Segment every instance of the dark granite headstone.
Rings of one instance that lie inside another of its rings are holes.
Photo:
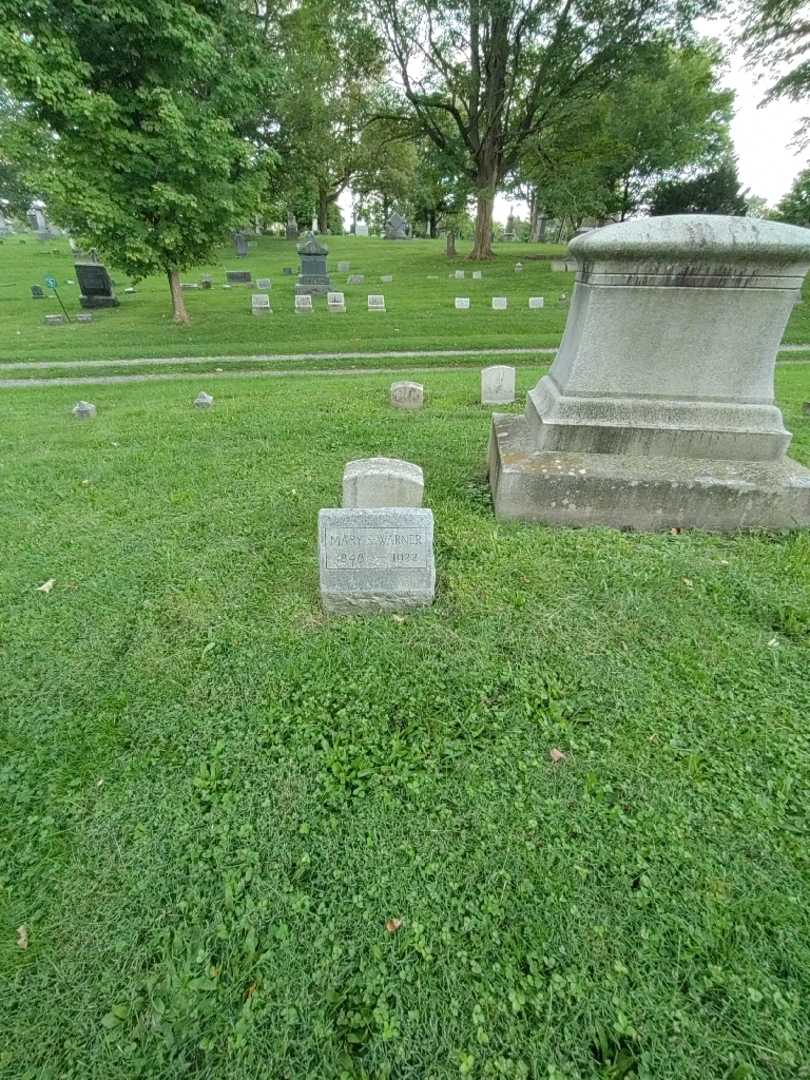
[[[233,239],[236,255],[241,258],[246,257],[248,253],[248,243],[247,238],[243,232],[233,232]]]
[[[105,267],[99,263],[91,262],[76,262],[74,266],[81,293],[80,303],[83,308],[99,308],[119,306],[119,301],[113,292],[113,284]]]
[[[300,272],[295,287],[296,295],[311,295],[324,294],[331,291],[331,284],[326,265],[327,247],[322,245],[311,232],[307,238],[305,243],[297,249],[301,262]]]
[[[235,284],[251,284],[252,280],[252,275],[250,271],[227,271],[226,276],[228,283]]]
[[[45,298],[45,294],[41,286],[37,285],[32,285],[31,290],[32,298],[36,300],[43,299]]]

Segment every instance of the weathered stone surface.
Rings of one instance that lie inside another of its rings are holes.
[[[297,295],[314,295],[325,294],[331,290],[331,283],[326,266],[327,247],[319,242],[313,233],[309,233],[304,244],[297,248],[300,259],[300,272],[295,285],[295,291]]]
[[[456,280],[465,280],[465,270],[461,269],[454,271],[454,276]]]
[[[528,306],[530,310],[538,309],[542,309],[544,306],[544,297],[541,296],[537,297],[529,297]]]
[[[386,239],[393,240],[408,239],[409,227],[407,221],[395,212],[384,222],[384,234]]]
[[[97,414],[97,410],[95,405],[81,399],[72,409],[72,415],[77,419],[83,420],[88,419],[95,418]]]
[[[329,292],[327,295],[327,308],[329,312],[336,313],[345,313],[346,309],[344,292]]]
[[[256,287],[258,290],[266,292],[272,290],[272,280],[266,277],[256,278]]]
[[[352,274],[347,280],[347,284],[354,285],[363,284],[365,280],[365,276],[358,274]]]
[[[470,310],[470,297],[454,297],[454,305],[457,310]]]
[[[226,271],[226,279],[229,284],[252,284],[252,273],[249,271]]]
[[[514,270],[517,274],[522,272],[524,268],[522,263],[518,262],[514,265]]]
[[[369,237],[369,228],[367,223],[363,222],[357,222],[355,229],[355,235],[359,237]]]
[[[288,211],[287,220],[285,230],[286,239],[289,241],[297,240],[299,235],[298,225],[295,216],[292,211]],[[293,273],[291,269],[289,273]]]
[[[337,266],[337,271],[340,273],[348,273],[350,269],[350,261],[338,261]]]
[[[643,219],[588,232],[570,243],[580,266],[563,342],[549,373],[530,391],[524,419],[493,417],[491,476],[497,513],[533,520],[595,522],[641,528],[680,525],[717,529],[810,524],[810,474],[784,457],[790,438],[773,397],[773,375],[778,346],[810,261],[810,231],[773,222],[721,216],[687,215]],[[549,454],[568,459],[579,453],[599,460],[584,464],[589,482],[585,497],[569,497],[563,514],[542,470]],[[650,484],[639,483],[648,469]]]
[[[200,409],[206,409],[211,407],[214,402],[214,398],[202,390],[195,399],[193,404]]]
[[[270,298],[267,293],[254,293],[251,297],[251,313],[255,316],[260,316],[272,312]]]
[[[296,313],[312,313],[313,309],[311,294],[298,294],[294,296],[295,310]]]
[[[420,409],[424,403],[424,387],[416,382],[406,381],[400,381],[392,384],[390,388],[390,402],[392,406],[403,409]]]
[[[246,235],[242,231],[237,231],[232,234],[235,251],[237,257],[242,258],[246,257],[248,253],[248,240]]]
[[[60,314],[50,314],[44,316],[44,325],[62,325],[66,323],[65,315]]]
[[[342,504],[344,508],[361,507],[418,507],[422,505],[424,486],[423,472],[419,466],[403,460],[382,457],[351,460],[344,468],[342,484],[343,493]]]
[[[385,312],[385,299],[383,294],[369,294],[367,300],[369,311],[380,311]]]
[[[321,603],[327,614],[368,614],[406,611],[432,604],[435,596],[435,568],[433,552],[433,516],[430,510],[419,508],[371,508],[367,509],[324,509],[320,511],[318,523]]]
[[[515,399],[515,368],[507,365],[493,365],[481,370],[481,404],[505,404],[512,403]]]
[[[483,276],[483,272],[479,270],[480,271],[472,271],[472,280],[482,280]]]
[[[89,323],[93,321],[93,315],[90,313],[78,313],[75,317],[75,321],[78,323]]]
[[[567,259],[563,260],[551,260],[551,269],[555,272],[570,272],[578,270],[576,260],[572,259]]]
[[[37,284],[31,286],[31,291],[32,299],[38,300],[45,299],[45,294],[43,288]]]
[[[507,310],[508,306],[508,301],[506,297],[497,297],[493,296],[492,298],[491,305],[493,310]]]

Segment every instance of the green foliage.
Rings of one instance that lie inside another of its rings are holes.
[[[790,190],[778,203],[773,216],[778,220],[810,228],[810,166],[801,171],[796,178]]]
[[[268,159],[249,141],[257,122],[255,101],[267,98],[272,86],[267,62],[261,62],[252,25],[233,0],[127,0],[99,6],[79,0],[9,0],[0,34],[4,81],[24,106],[16,136],[16,150],[47,200],[51,217],[136,279],[159,272],[179,271],[205,259],[230,227],[242,224],[255,204],[257,192],[266,175]]]
[[[691,178],[661,181],[653,190],[650,197],[649,212],[653,215],[692,213],[725,214],[744,216],[747,212],[747,192],[741,189],[735,159],[729,158],[715,169]]]
[[[751,65],[777,75],[766,96],[766,101],[784,98],[803,103],[810,95],[810,23],[805,0],[742,0],[738,17],[742,20],[744,28],[740,37],[745,49],[747,59]],[[805,117],[797,132],[797,141],[802,145],[806,145],[810,129],[810,117]]]

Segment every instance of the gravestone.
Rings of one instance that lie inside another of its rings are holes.
[[[381,276],[381,283],[389,283],[393,282],[393,274],[386,274]]]
[[[93,315],[90,313],[84,312],[86,313],[79,313],[75,315],[75,321],[78,323],[91,323],[93,320]]]
[[[83,420],[95,418],[97,414],[97,410],[95,405],[81,399],[72,409],[72,414],[76,419]]]
[[[384,222],[384,235],[387,240],[403,240],[408,238],[409,227],[407,221],[400,215],[396,211]]]
[[[810,526],[810,471],[784,456],[791,439],[774,399],[774,372],[778,346],[810,263],[810,231],[771,221],[711,214],[645,218],[590,231],[572,241],[569,249],[579,265],[563,341],[550,370],[529,394],[524,417],[494,413],[490,450],[490,478],[497,516],[560,524],[601,525],[649,530],[690,527],[719,531]]]
[[[250,271],[227,271],[226,274],[227,284],[239,284],[252,285],[252,275]]]
[[[38,300],[46,298],[44,291],[41,286],[37,285],[32,285],[31,288],[32,299]]]
[[[272,312],[270,298],[267,293],[253,293],[251,297],[251,313],[255,316],[259,316]]]
[[[294,272],[293,267],[284,267],[282,271],[283,276],[292,276]]]
[[[246,235],[240,231],[236,231],[232,235],[235,251],[237,257],[242,258],[247,257],[249,248],[248,247],[248,241]]]
[[[475,280],[482,280],[483,276],[483,272],[479,270],[472,272],[472,278]]]
[[[802,411],[802,415],[810,416],[810,401],[803,402]]]
[[[348,273],[350,269],[350,261],[338,261],[337,266],[337,271],[340,273]]]
[[[272,287],[272,283],[271,279],[264,277],[256,279],[256,289],[263,291],[269,291]]]
[[[202,390],[193,401],[194,406],[199,409],[207,409],[213,406],[214,400],[212,396]]]
[[[507,404],[515,401],[515,368],[507,365],[493,365],[481,370],[481,404]]]
[[[364,275],[356,274],[352,274],[347,280],[347,284],[352,285],[356,285],[363,284],[365,280]]]
[[[493,295],[491,302],[492,310],[507,310],[508,306],[508,301],[506,297],[494,297]]]
[[[124,293],[127,294],[135,294],[136,290],[134,287],[130,286],[124,289]]]
[[[402,460],[383,457],[374,457],[350,461],[344,468],[342,484],[343,495],[342,504],[343,508],[360,507],[421,507],[424,488],[423,472],[419,466]]]
[[[465,271],[462,269],[454,271],[454,276],[456,280],[465,280]]]
[[[392,384],[390,388],[390,403],[393,407],[410,410],[422,408],[424,401],[424,387],[416,382],[406,381],[400,381]]]
[[[202,290],[210,290],[212,287],[212,277],[209,275],[203,275],[200,282]]]
[[[369,237],[369,228],[367,223],[361,222],[357,222],[355,230],[355,236]]]
[[[313,309],[312,298],[311,294],[296,294],[294,298],[294,309],[296,313],[312,313]]]
[[[346,310],[344,292],[329,292],[327,295],[327,311],[334,313],[344,313]]]
[[[323,611],[335,614],[368,614],[407,611],[432,604],[435,596],[435,568],[433,550],[433,515],[430,510],[414,507],[322,509],[318,518],[319,540],[320,594]]]
[[[181,289],[184,291],[196,290],[200,288],[198,283],[181,283]]]
[[[50,314],[44,316],[44,325],[61,325],[66,323],[65,315],[60,314]]]
[[[455,309],[460,310],[470,310],[470,297],[455,297]]]
[[[385,299],[383,294],[369,294],[367,300],[369,311],[380,311],[385,312]]]
[[[285,236],[288,241],[296,241],[299,236],[297,221],[293,213],[289,210],[287,217]],[[289,273],[293,273],[291,269]]]
[[[83,308],[93,309],[119,306],[120,302],[114,294],[112,281],[105,267],[101,264],[94,261],[77,261],[74,266],[80,290],[80,303]]]
[[[297,248],[300,259],[300,272],[295,287],[296,295],[315,295],[328,293],[331,289],[331,283],[326,267],[326,257],[328,253],[328,248],[320,243],[311,232],[306,239],[305,243]]]
[[[569,272],[577,270],[577,262],[573,259],[566,259],[564,260],[551,260],[551,266],[553,272]]]
[[[530,310],[538,309],[542,309],[544,306],[544,297],[540,296],[541,297],[529,297],[528,306]]]
[[[519,273],[523,272],[524,267],[523,267],[522,263],[518,262],[517,262],[514,267],[514,272]]]

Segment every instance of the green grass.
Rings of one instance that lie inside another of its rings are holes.
[[[236,258],[231,245],[221,248],[214,262],[183,275],[183,281],[195,281],[206,271],[215,277],[214,289],[185,294],[193,325],[184,329],[171,323],[167,283],[160,277],[141,282],[134,295],[123,294],[129,279],[114,270],[121,307],[95,312],[92,325],[43,326],[43,315],[60,311],[55,299],[32,301],[29,288],[53,272],[69,311],[79,311],[79,288],[64,283],[75,276],[67,241],[48,242],[10,237],[0,245],[0,361],[102,359],[185,356],[247,355],[281,352],[325,352],[408,349],[546,347],[559,345],[568,309],[558,298],[573,288],[573,274],[551,272],[549,258],[565,249],[554,245],[499,244],[495,263],[483,265],[484,280],[471,281],[472,266],[463,256],[468,245],[460,244],[458,259],[447,260],[441,241],[388,242],[378,239],[328,238],[328,266],[334,271],[339,260],[350,260],[352,272],[366,274],[364,285],[348,286],[345,275],[332,274],[333,284],[346,293],[347,314],[329,315],[322,298],[311,316],[293,313],[294,277],[282,277],[283,266],[298,266],[294,243],[261,237],[245,261]],[[250,288],[222,289],[226,269],[245,269],[272,278],[273,315],[255,319],[250,313]],[[810,305],[806,302],[795,307],[786,336],[787,342],[810,343]],[[366,299],[370,292],[384,292],[387,312],[367,312]],[[490,310],[491,295],[508,295],[511,309],[504,313]],[[471,311],[455,311],[452,298],[468,294],[472,301]],[[544,295],[547,307],[529,312],[528,296]],[[448,278],[455,268],[468,271],[464,282]],[[394,282],[382,286],[380,276],[392,272]],[[523,260],[523,274],[514,273],[514,262]]]
[[[696,533],[657,536],[496,524],[483,478],[489,412],[476,404],[478,373],[437,371],[425,378],[429,406],[409,416],[386,407],[388,376],[230,381],[217,385],[214,410],[195,412],[188,383],[94,387],[97,421],[73,422],[71,389],[6,393],[0,457],[0,717],[0,886],[0,1075],[11,1078],[325,1077],[730,1080],[808,1077],[810,950],[809,765],[810,539],[806,533],[717,537]],[[316,510],[337,503],[344,461],[377,452],[405,457],[425,467],[427,503],[436,513],[438,596],[433,609],[407,618],[325,619],[317,608]],[[810,390],[807,367],[782,367],[776,382],[797,458],[810,462],[810,421],[799,414]],[[537,370],[519,370],[520,391],[534,383]],[[18,926],[28,927],[29,949],[14,944]]]

